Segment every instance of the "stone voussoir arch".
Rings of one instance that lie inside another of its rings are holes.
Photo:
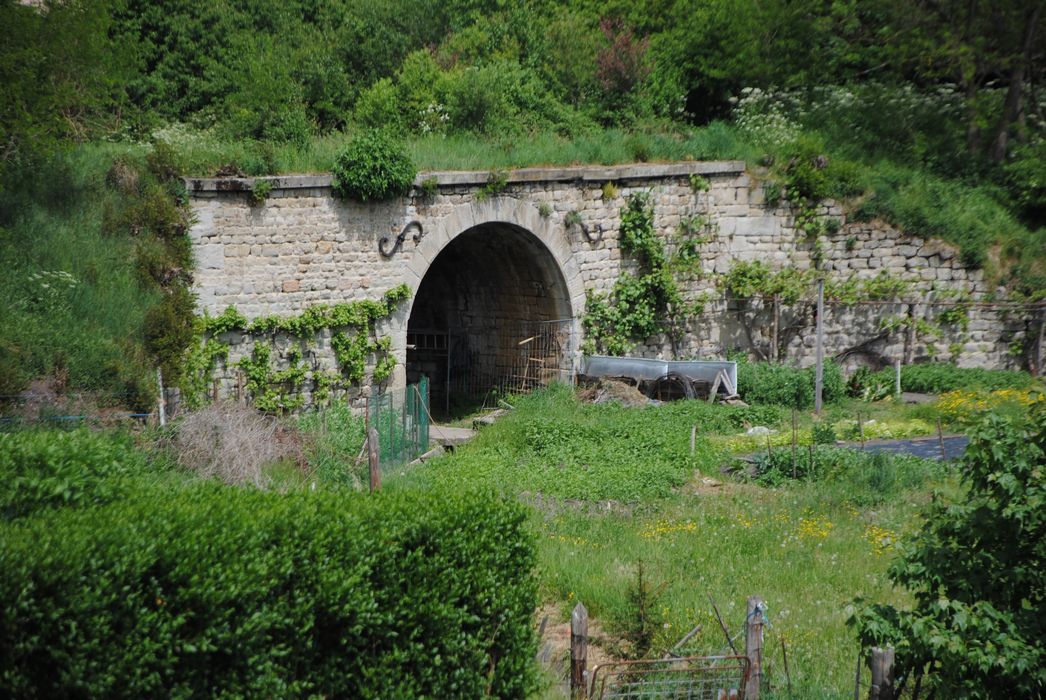
[[[537,207],[529,201],[514,197],[499,196],[489,198],[481,202],[467,202],[456,205],[451,213],[436,220],[420,219],[426,227],[423,238],[410,254],[407,264],[409,272],[405,281],[412,292],[416,293],[426,273],[439,254],[457,237],[478,227],[494,224],[505,224],[524,230],[538,240],[550,254],[557,267],[557,272],[564,285],[570,308],[570,318],[578,318],[584,306],[585,294],[579,267],[562,224],[541,215]],[[415,298],[413,294],[404,315],[409,317]]]

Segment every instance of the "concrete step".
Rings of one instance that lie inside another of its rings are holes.
[[[429,431],[429,437],[431,442],[447,447],[453,448],[467,443],[477,434],[476,430],[468,428],[455,427],[432,424]]]

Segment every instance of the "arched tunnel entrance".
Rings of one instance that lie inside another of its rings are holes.
[[[491,223],[475,226],[458,235],[439,253],[424,276],[416,294],[408,323],[406,365],[408,384],[428,376],[432,413],[441,417],[463,412],[490,398],[494,392],[524,391],[554,379],[564,379],[570,368],[573,327],[569,293],[556,259],[540,240],[525,229],[507,223]]]

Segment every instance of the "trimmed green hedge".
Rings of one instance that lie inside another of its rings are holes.
[[[475,696],[524,697],[533,685],[534,544],[525,529],[523,507],[483,494],[437,497],[413,494],[387,494],[373,497],[318,493],[283,495],[202,484],[172,490],[140,487],[126,498],[102,507],[63,511],[5,526],[0,552],[0,697],[466,697]]]
[[[738,392],[745,401],[751,403],[783,406],[805,409],[813,406],[815,389],[815,367],[800,369],[777,363],[739,361],[738,366]],[[823,382],[823,399],[825,403],[834,403],[845,396],[846,386],[839,366],[830,360],[824,363]]]
[[[145,463],[144,455],[135,449],[129,437],[110,433],[104,434],[81,429],[73,431],[32,431],[0,434],[0,521],[23,517],[43,509],[60,506],[79,506],[106,503],[121,494],[125,486],[125,477],[141,471]]]

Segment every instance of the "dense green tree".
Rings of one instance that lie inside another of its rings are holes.
[[[1042,645],[1046,627],[1041,612],[1046,599],[1046,407],[1041,404],[1024,424],[993,415],[974,432],[963,460],[963,479],[969,494],[957,503],[934,502],[928,513],[924,528],[891,567],[891,579],[913,592],[916,606],[909,611],[881,605],[862,606],[852,619],[865,645],[890,643],[898,649],[898,676],[914,686],[920,676],[923,689],[934,689],[939,697],[993,698],[1010,697],[1034,698],[1046,695],[1046,652]]]
[[[63,139],[82,140],[119,124],[122,103],[118,88],[129,61],[126,53],[111,45],[107,34],[111,19],[103,3],[87,0],[71,0],[67,2],[48,2],[39,7],[27,6],[13,0],[3,0],[0,4],[0,164],[0,176],[8,166],[48,150]]]

